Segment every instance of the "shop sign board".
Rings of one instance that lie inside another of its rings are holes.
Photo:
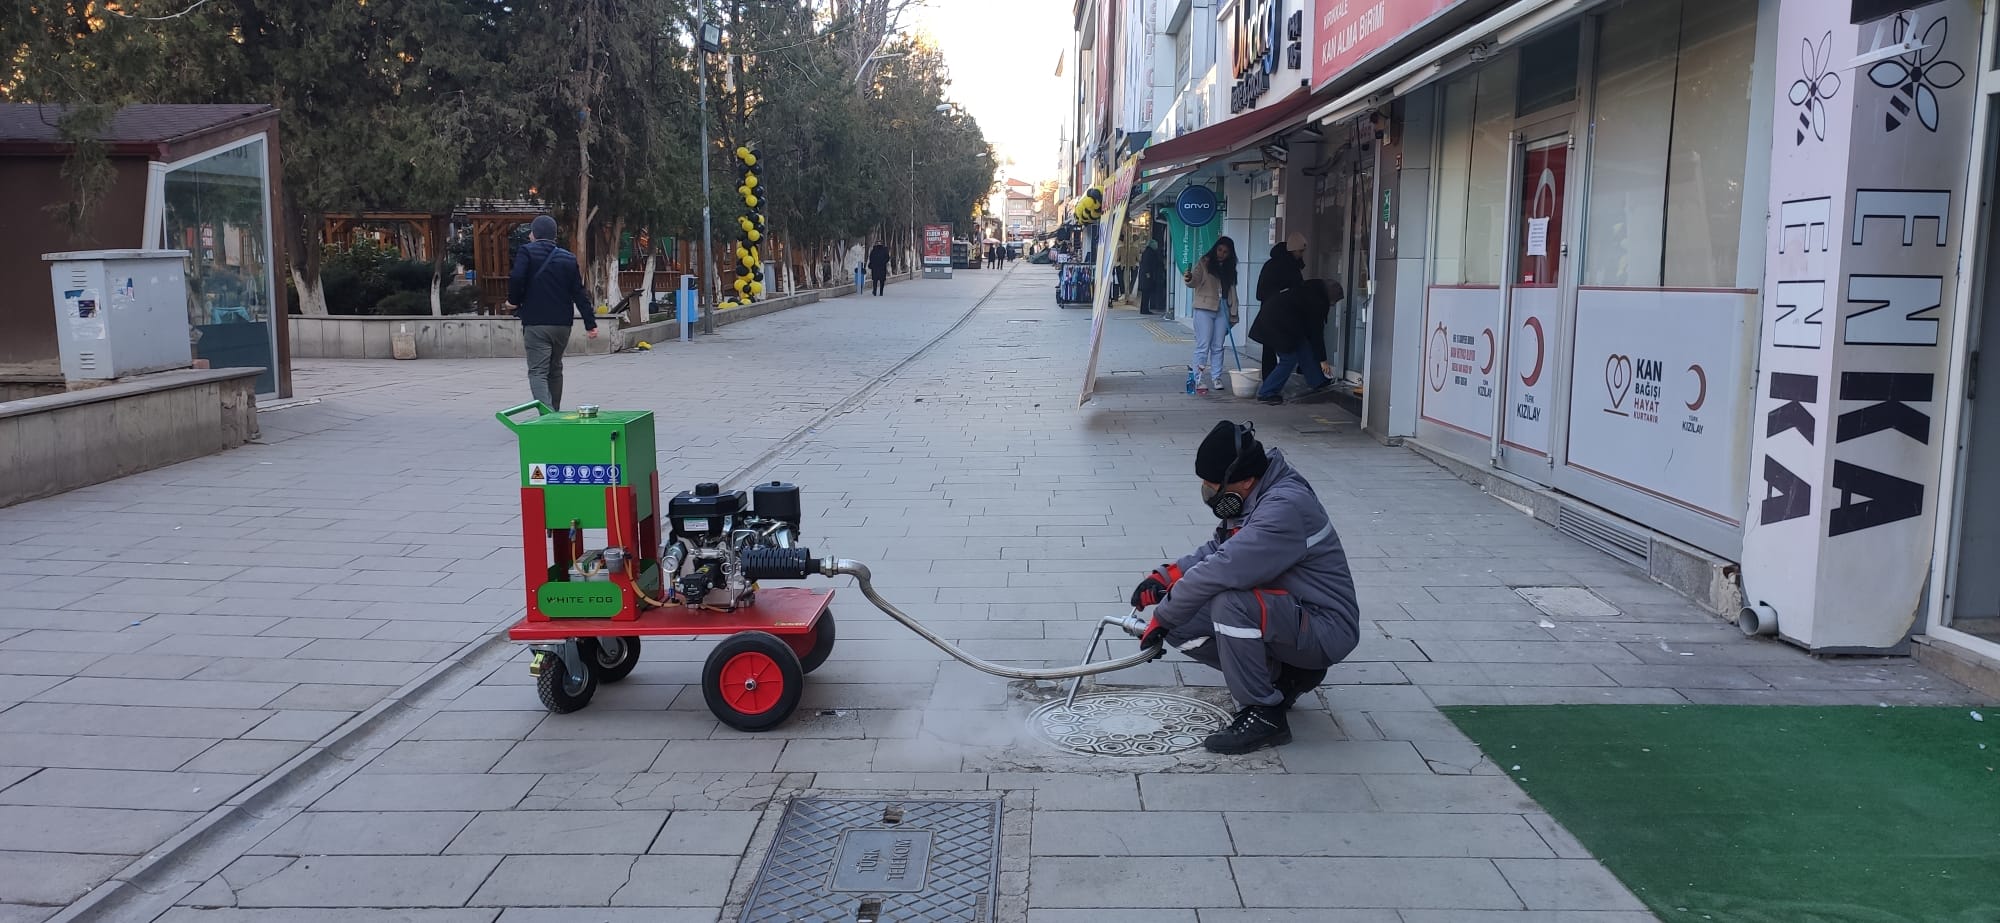
[[[1936,2],[1857,28],[1847,5],[1788,2],[1781,4],[1775,46],[1805,49],[1776,74],[1765,288],[1758,318],[1760,343],[1743,560],[1745,601],[1775,609],[1780,635],[1818,651],[1892,650],[1905,642],[1926,604],[1944,442],[1942,422],[1960,244],[1958,234],[1965,193],[1981,19],[1968,2]],[[1849,69],[1855,57],[1912,38],[1921,48]]]
[[[1205,227],[1215,219],[1218,211],[1218,199],[1212,188],[1204,185],[1190,185],[1180,192],[1175,203],[1175,213],[1183,224],[1192,228]]]
[[[1303,70],[1303,10],[1298,10],[1286,17],[1287,0],[1238,0],[1231,13],[1232,70],[1233,80],[1230,95],[1230,112],[1235,113],[1254,107],[1271,88],[1280,69]]]
[[[1733,525],[1741,525],[1746,467],[1744,445],[1748,335],[1745,318],[1754,310],[1755,295],[1741,292],[1587,288],[1578,292],[1571,366],[1566,460],[1569,466]]]
[[[1078,407],[1087,403],[1093,394],[1105,325],[1108,319],[1114,258],[1122,243],[1122,237],[1127,230],[1126,218],[1130,201],[1129,194],[1139,170],[1139,158],[1135,155],[1125,161],[1112,177],[1108,204],[1096,230],[1099,243],[1092,296],[1092,319],[1086,368],[1079,394]]]
[[[1463,0],[1317,0],[1312,83],[1317,90],[1397,40],[1409,34]]]
[[[1490,439],[1495,388],[1503,369],[1498,352],[1498,323],[1502,295],[1497,287],[1439,287],[1430,288],[1426,313],[1422,395],[1420,401],[1420,416],[1427,421],[1479,439]]]

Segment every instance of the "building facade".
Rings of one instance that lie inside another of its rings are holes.
[[[1148,48],[1175,47],[1173,96],[1146,138],[1140,199],[1183,262],[1216,232],[1179,221],[1172,204],[1197,185],[1251,265],[1290,231],[1308,237],[1308,276],[1339,281],[1343,295],[1325,330],[1330,361],[1350,384],[1365,431],[1421,450],[1520,499],[1566,532],[1641,566],[1713,608],[1815,651],[2000,656],[2000,577],[1960,562],[2000,560],[2000,434],[2000,413],[1976,404],[1978,355],[1999,324],[1983,324],[1991,217],[1980,200],[1995,168],[1989,94],[2000,91],[1991,2],[1947,0],[1912,7],[1865,0],[1219,0],[1132,1],[1119,9],[1162,30]],[[1207,34],[1209,51],[1182,47]]]

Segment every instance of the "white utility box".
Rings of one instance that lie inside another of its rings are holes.
[[[50,267],[61,367],[67,380],[107,379],[192,366],[193,362],[186,267],[188,250],[126,250],[66,251],[42,255]]]

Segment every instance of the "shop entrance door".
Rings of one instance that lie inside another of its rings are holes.
[[[1373,145],[1358,151],[1353,158],[1350,180],[1351,205],[1346,211],[1347,225],[1342,234],[1344,272],[1340,276],[1345,289],[1344,310],[1339,312],[1342,325],[1337,374],[1356,384],[1362,381],[1365,369],[1370,313],[1372,307],[1373,281],[1372,231],[1374,227],[1372,205],[1375,194]]]
[[[1503,467],[1540,479],[1547,478],[1560,392],[1556,336],[1561,329],[1568,260],[1565,213],[1568,206],[1567,183],[1573,139],[1567,117],[1521,129],[1515,153],[1514,221],[1506,304],[1505,368],[1502,380],[1500,435]]]
[[[2000,375],[1980,371],[1981,357],[2000,357],[2000,279],[1995,278],[1992,261],[2000,256],[2000,225],[1992,204],[1982,206],[1976,221],[1977,249],[1986,255],[1977,262],[1980,275],[1967,302],[1968,323],[1962,400],[1958,417],[1959,445],[1957,507],[1949,525],[1951,565],[1938,624],[2000,647],[2000,570],[1991,565],[2000,559]],[[1984,180],[1990,189],[2000,171],[2000,132],[1994,131],[1995,115],[2000,113],[2000,92],[1988,97],[1983,141]]]
[[[1372,289],[1371,202],[1375,194],[1374,146],[1364,122],[1330,130],[1344,142],[1326,162],[1326,171],[1315,183],[1315,218],[1309,238],[1307,276],[1338,283],[1343,296],[1332,304],[1323,333],[1333,377],[1359,384],[1365,368]]]

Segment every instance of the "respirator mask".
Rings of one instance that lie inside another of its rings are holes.
[[[1202,501],[1220,521],[1232,519],[1243,515],[1246,499],[1243,494],[1228,490],[1228,486],[1242,480],[1243,448],[1246,436],[1254,436],[1254,425],[1244,424],[1235,428],[1235,457],[1225,472],[1223,482],[1219,486],[1202,485]]]

